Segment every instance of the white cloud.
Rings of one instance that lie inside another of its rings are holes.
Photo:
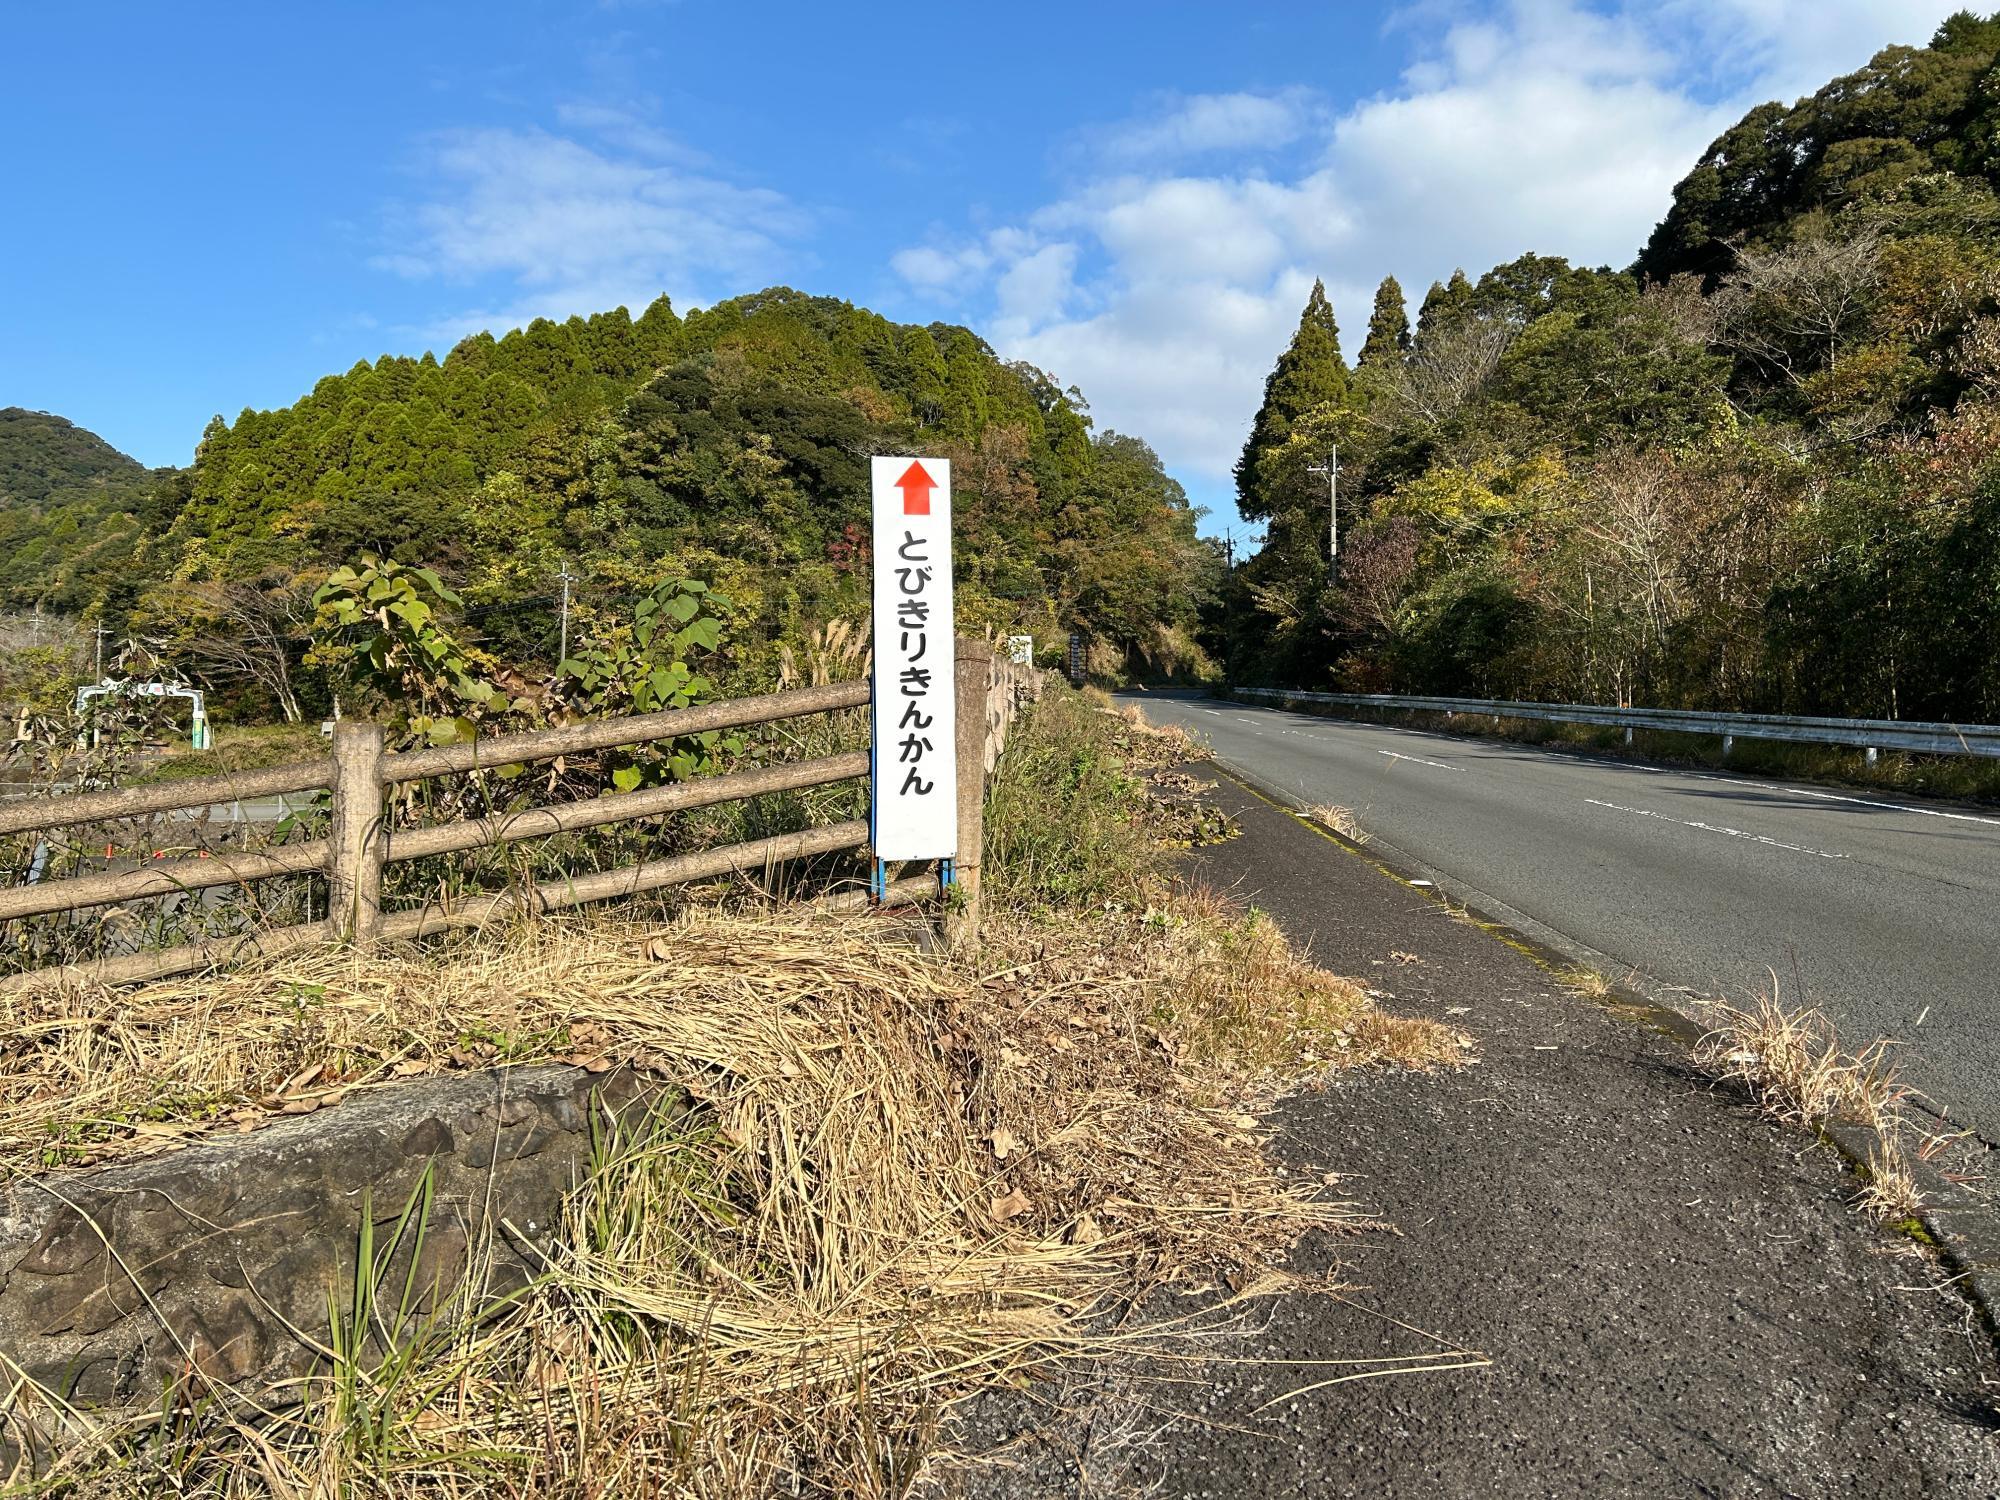
[[[493,128],[444,132],[427,140],[420,156],[428,196],[392,212],[391,246],[373,260],[378,268],[412,279],[433,279],[478,289],[498,305],[443,314],[428,332],[445,339],[477,328],[627,305],[637,309],[665,290],[679,303],[699,299],[715,285],[735,290],[778,267],[789,243],[804,232],[808,218],[781,195],[697,169],[698,158],[630,113],[596,106],[570,106],[558,115],[572,133]]]
[[[1648,15],[1654,28],[1693,34],[1695,62],[1708,59],[1714,77],[1739,86],[1752,103],[1768,97],[1789,104],[1838,76],[1858,69],[1881,47],[1894,43],[1921,45],[1946,17],[1968,6],[1965,0],[1799,0],[1662,0]]]
[[[1273,94],[1237,93],[1189,96],[1166,96],[1151,114],[1105,130],[1086,132],[1082,142],[1104,159],[1129,162],[1181,158],[1210,152],[1268,150],[1291,144],[1305,134],[1317,110],[1317,99],[1308,89],[1296,88]]]
[[[996,281],[996,297],[999,319],[995,327],[1012,327],[1025,331],[1060,318],[1074,293],[1074,274],[1079,252],[1074,244],[1059,242],[1046,245],[1016,260]]]
[[[1098,423],[1144,434],[1197,492],[1219,495],[1254,411],[1264,374],[1289,335],[1314,275],[1326,278],[1352,355],[1380,276],[1397,274],[1414,305],[1430,281],[1462,266],[1471,274],[1530,250],[1589,264],[1627,265],[1669,203],[1672,187],[1714,137],[1754,102],[1809,91],[1893,41],[1922,42],[1959,0],[1631,0],[1607,11],[1578,0],[1508,0],[1481,6],[1438,0],[1413,7],[1393,29],[1422,49],[1394,88],[1337,112],[1302,90],[1171,99],[1126,126],[1084,134],[1077,186],[1021,222],[973,241],[909,247],[892,262],[912,288],[988,325],[1006,354],[1040,363],[1089,394]],[[1195,166],[1202,152],[1226,154],[1224,165]]]

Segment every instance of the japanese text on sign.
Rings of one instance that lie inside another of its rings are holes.
[[[955,642],[953,624],[949,464],[943,460],[877,457],[873,460],[874,624],[875,654],[873,844],[878,860],[950,859],[956,852],[957,824],[954,687]]]

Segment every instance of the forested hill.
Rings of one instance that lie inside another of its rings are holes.
[[[86,494],[34,479],[48,503],[0,514],[0,583],[14,608],[36,602],[95,615],[146,640],[179,668],[217,688],[243,687],[245,712],[260,712],[239,658],[246,633],[299,662],[313,628],[312,592],[336,569],[370,554],[434,569],[465,598],[462,627],[500,661],[534,676],[555,666],[555,593],[567,565],[580,620],[611,620],[664,577],[694,576],[728,591],[746,650],[867,612],[869,456],[911,450],[953,460],[962,621],[968,628],[1031,629],[1048,640],[1077,627],[1148,664],[1187,666],[1198,592],[1219,566],[1181,489],[1142,440],[1093,430],[1081,394],[1031,366],[1006,363],[965,327],[898,325],[849,303],[776,288],[680,316],[663,296],[634,318],[625,309],[464,339],[443,358],[389,356],[322,379],[293,406],[211,421],[189,468],[149,474],[68,423],[46,418],[18,461],[23,473],[71,478],[76,471],[30,457],[62,444],[122,476]]]
[[[1965,13],[1945,22],[1928,48],[1893,47],[1794,106],[1762,105],[1725,133],[1689,174],[1632,271],[1581,267],[1537,253],[1430,287],[1412,326],[1399,285],[1384,281],[1357,361],[1348,366],[1327,300],[1316,292],[1273,371],[1237,472],[1242,514],[1268,525],[1266,546],[1236,574],[1208,638],[1242,678],[1486,696],[1977,721],[2000,720],[2000,225],[2000,22]],[[1325,462],[1338,448],[1343,533],[1337,572],[1328,565]]]
[[[149,523],[172,518],[156,509],[153,501],[171,472],[148,470],[95,434],[55,415],[16,408],[0,409],[0,608],[42,605],[68,611],[84,609],[127,566]]]
[[[1774,102],[1757,107],[1715,141],[1675,191],[1673,205],[1638,259],[1637,270],[1653,280],[1688,271],[1713,277],[1731,268],[1739,249],[1766,250],[1829,230],[1851,208],[1919,195],[1947,195],[1934,214],[1940,223],[1963,218],[1968,194],[1989,236],[1996,226],[1990,190],[2000,186],[2000,21],[1965,12],[1944,22],[1928,48],[1886,47],[1864,68],[1834,81],[1790,107]]]
[[[197,451],[187,503],[157,551],[162,569],[213,580],[304,580],[367,552],[437,567],[481,607],[547,594],[566,559],[607,599],[675,570],[721,580],[760,602],[764,628],[863,611],[870,454],[914,450],[953,458],[966,622],[1064,632],[1076,624],[1131,648],[1172,656],[1194,613],[1192,579],[1208,560],[1184,494],[1140,440],[1092,432],[1080,394],[1027,365],[1009,365],[965,327],[899,325],[850,304],[779,288],[679,316],[663,297],[634,319],[624,310],[463,340],[444,359],[388,357],[324,379],[293,407],[212,422]],[[168,613],[157,594],[137,610],[156,629]]]
[[[0,409],[0,508],[38,504],[78,492],[143,481],[148,473],[135,459],[123,454],[95,434],[51,414],[11,407]]]

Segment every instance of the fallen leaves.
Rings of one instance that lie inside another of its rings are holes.
[[[1033,1207],[1032,1201],[1021,1187],[1016,1186],[1008,1194],[992,1200],[989,1207],[990,1215],[996,1223],[1004,1224],[1031,1211]]]

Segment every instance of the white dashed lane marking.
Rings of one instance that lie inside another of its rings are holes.
[[[1404,755],[1394,751],[1378,750],[1378,754],[1391,759],[1419,764],[1456,773],[1463,768],[1419,757]]]
[[[1827,859],[1842,860],[1850,858],[1847,854],[1831,852],[1788,843],[1763,835],[1726,826],[1675,818],[1660,812],[1630,807],[1593,798],[1584,798],[1585,802],[1591,805],[1637,816],[1656,819],[1692,829],[1711,832],[1751,841],[1762,845]]]

